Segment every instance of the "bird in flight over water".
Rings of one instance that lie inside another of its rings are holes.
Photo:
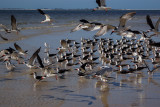
[[[108,7],[106,7],[106,0],[96,0],[96,2],[98,5],[98,7],[94,8],[93,11],[99,10],[103,10],[107,11],[112,8]]]

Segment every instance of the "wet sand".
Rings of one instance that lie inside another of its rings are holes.
[[[0,63],[0,94],[1,92],[0,99],[0,106],[5,107],[66,107],[82,107],[80,106],[89,107],[131,107],[129,106],[138,107],[149,107],[153,106],[155,107],[159,107],[160,91],[160,73],[158,68],[152,75],[147,73],[147,68],[138,73],[128,74],[118,74],[114,72],[111,75],[114,79],[106,83],[101,82],[94,79],[88,79],[83,77],[79,77],[76,71],[70,72],[66,74],[65,79],[58,79],[57,81],[55,77],[50,77],[45,79],[40,82],[36,83],[32,75],[30,75],[30,70],[24,65],[19,65],[15,63],[17,67],[15,71],[11,72],[6,70],[4,63]],[[81,31],[75,32],[71,34],[69,32],[71,27],[65,28],[57,28],[29,30],[22,30],[18,36],[14,34],[8,34],[4,36],[12,39],[8,42],[0,41],[1,48],[0,49],[4,49],[10,47],[8,46],[14,47],[13,44],[15,42],[19,44],[24,49],[29,51],[28,59],[33,52],[33,51],[42,46],[41,54],[42,56],[44,47],[44,41],[51,45],[51,52],[57,52],[56,48],[60,46],[59,40],[67,38],[72,39],[79,41],[81,37],[90,38],[96,33],[94,32],[87,32]]]

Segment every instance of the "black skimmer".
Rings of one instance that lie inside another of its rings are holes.
[[[40,66],[39,66],[43,73],[46,77],[55,76],[56,76],[56,73],[51,73],[51,65],[53,64],[44,65],[39,55],[37,53],[37,59]]]
[[[134,71],[130,71],[126,69],[123,69],[121,65],[117,66],[119,67],[119,69],[118,73],[124,74],[131,73]]]
[[[106,34],[109,30],[114,29],[115,29],[115,26],[113,26],[108,24],[106,25],[102,25],[100,29],[94,36],[95,37],[101,36]]]
[[[14,43],[14,46],[19,53],[21,55],[22,55],[26,56],[28,52],[28,50],[24,51],[18,44]]]
[[[148,67],[148,66],[143,67],[145,66],[140,66],[137,64],[135,64],[135,67],[136,71],[139,71]]]
[[[69,45],[66,40],[60,40],[61,47],[64,49],[68,49],[69,47]]]
[[[35,59],[40,51],[41,47],[40,48],[36,50],[30,58],[27,64],[27,62],[24,62],[24,65],[25,63],[27,67],[32,68],[37,68],[35,64]]]
[[[132,19],[132,17],[137,13],[135,12],[130,12],[128,13],[127,13],[121,16],[119,21],[120,21],[119,25],[120,26],[116,27],[115,28],[111,33],[111,34],[115,32],[119,35],[123,34],[125,31],[129,30],[129,27],[125,27],[127,21]]]
[[[42,80],[47,77],[45,76],[37,76],[37,73],[35,71],[33,74],[34,79],[39,80],[37,82],[41,81]]]
[[[11,26],[12,28],[11,29],[7,29],[7,27],[6,26],[1,24],[1,26],[6,32],[7,33],[16,32],[18,35],[18,32],[21,30],[17,28],[17,24],[16,19],[14,15],[11,15]]]
[[[44,13],[45,12],[40,9],[36,9],[40,12],[40,14],[44,15],[46,19],[40,22],[42,23],[49,22],[51,25],[53,21],[53,20],[48,14]]]
[[[93,75],[93,77],[97,77],[101,79],[100,80],[104,81],[104,77],[107,77],[113,72],[113,69],[111,67],[107,66],[103,66],[99,68],[101,69],[99,71],[95,71],[97,72]],[[106,79],[107,79],[108,78],[106,78]]]
[[[16,19],[13,14],[12,16],[11,14],[11,24],[12,28],[11,31],[14,31],[18,33],[20,31],[17,27]]]
[[[82,29],[86,31],[92,31],[100,29],[100,27],[103,25],[101,23],[95,22],[90,22],[85,19],[81,19],[80,21],[81,23],[76,26],[76,27],[71,30],[71,32],[73,32],[78,31]]]
[[[106,0],[96,0],[96,2],[98,5],[98,7],[94,8],[93,11],[98,10],[103,10],[107,11],[112,8],[108,7],[106,7]]]
[[[160,33],[158,30],[159,25],[160,21],[160,17],[158,20],[155,25],[155,27],[153,24],[151,19],[149,15],[146,16],[147,24],[149,25],[151,29],[148,30],[148,32],[152,32],[151,31],[155,33],[150,36],[159,35]]]
[[[67,72],[72,71],[69,69],[60,69],[58,66],[56,69],[57,71],[57,75],[58,73],[60,78],[64,78],[65,75],[63,75]],[[57,77],[56,76],[56,78],[57,78]]]

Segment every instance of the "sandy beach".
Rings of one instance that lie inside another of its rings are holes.
[[[80,66],[78,65],[71,67],[67,67],[71,69],[71,72],[67,72],[64,79],[52,77],[45,78],[45,79],[39,82],[34,82],[36,81],[31,74],[33,72],[38,72],[40,75],[41,69],[31,69],[27,68],[24,64],[18,64],[15,60],[14,63],[17,68],[13,71],[8,71],[5,66],[6,63],[0,62],[0,104],[1,107],[60,107],[82,107],[80,106],[89,107],[149,107],[153,106],[155,107],[159,107],[160,91],[160,74],[159,69],[155,70],[154,73],[150,74],[148,73],[148,69],[144,69],[133,73],[125,74],[120,74],[114,71],[112,73],[110,76],[111,78],[106,82],[102,82],[95,78],[91,78],[81,77],[77,75],[79,73],[74,69]],[[65,39],[70,39],[75,40],[80,43],[81,37],[89,39],[93,39],[93,35],[97,32],[95,31],[91,32],[83,31],[83,30],[71,33],[70,34],[70,30],[78,23],[72,23],[69,25],[65,24],[65,25],[59,27],[56,23],[52,26],[48,25],[46,28],[45,24],[40,26],[43,26],[39,28],[36,26],[38,28],[31,29],[28,26],[24,29],[20,31],[18,35],[14,33],[7,34],[3,31],[0,33],[9,39],[9,41],[0,40],[0,50],[10,47],[14,48],[14,44],[15,42],[21,46],[24,50],[28,50],[28,54],[26,59],[29,59],[35,50],[41,47],[40,57],[44,57],[44,43],[46,42],[50,45],[50,49],[51,53],[56,53],[58,52],[57,48],[60,47],[60,40]],[[141,30],[142,29],[147,29],[145,21],[139,22],[141,15],[138,15],[134,20],[129,23],[134,28],[136,28],[136,25],[132,23],[138,23]],[[121,39],[121,37],[114,34],[112,36],[107,34],[99,38],[113,38],[114,35],[117,39]],[[146,60],[146,61],[151,70],[154,68],[150,60]],[[98,66],[94,68],[94,71],[98,70]],[[153,16],[157,21],[157,16]],[[146,15],[142,15],[143,19]],[[117,20],[120,17],[116,17]],[[64,66],[62,63],[62,69]],[[110,22],[116,23],[115,21]],[[103,19],[99,20],[102,21]]]

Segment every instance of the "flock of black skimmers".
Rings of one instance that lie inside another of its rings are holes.
[[[159,23],[160,21],[160,17],[154,27],[152,20],[148,14],[146,17],[146,21],[148,25],[149,25],[151,29],[144,31],[139,31],[131,30],[131,27],[126,27],[126,22],[132,19],[136,14],[136,12],[131,12],[125,14],[120,17],[119,22],[119,26],[115,26],[107,24],[103,24],[96,22],[90,22],[84,19],[81,19],[79,24],[74,28],[70,30],[73,32],[80,30],[90,31],[99,30],[94,36],[93,39],[89,39],[83,38],[79,41],[66,39],[60,40],[60,47],[57,48],[58,52],[56,53],[50,53],[50,45],[44,42],[44,46],[45,50],[43,51],[41,47],[37,49],[33,52],[32,56],[28,56],[28,50],[25,50],[15,42],[13,47],[9,47],[0,51],[0,61],[5,64],[7,69],[14,72],[14,71],[19,65],[23,64],[30,69],[37,69],[41,72],[33,72],[31,73],[36,80],[39,81],[52,76],[56,77],[56,79],[65,78],[66,74],[72,71],[77,71],[77,75],[80,76],[92,78],[95,78],[102,81],[108,81],[108,77],[110,77],[111,73],[114,72],[122,74],[137,73],[145,68],[149,73],[153,73],[159,66],[160,60],[159,62],[160,55],[159,51],[160,43],[155,42],[150,38],[153,36],[158,36],[160,32],[158,30]],[[19,32],[20,29],[17,29],[16,20],[13,14],[11,17],[11,23],[12,29],[9,29],[2,25],[1,26],[7,33],[11,33],[13,31]],[[111,31],[111,36],[114,32],[117,35],[122,36],[121,40],[117,40],[106,38],[100,38],[98,37],[104,35],[110,31]],[[47,22],[52,23],[53,19],[51,19],[49,15],[44,13],[41,9],[38,9],[39,12],[47,18],[41,23]],[[5,38],[1,35],[2,40],[8,40]],[[137,35],[141,37],[140,39],[136,39]],[[42,58],[42,54],[46,55]],[[17,62],[17,66],[13,64]]]

